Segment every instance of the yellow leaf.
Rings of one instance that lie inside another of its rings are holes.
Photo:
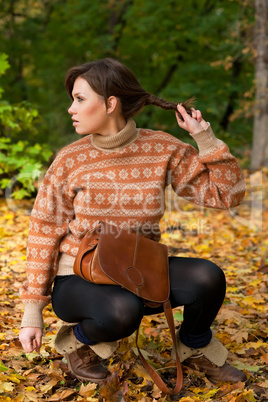
[[[229,293],[236,292],[239,290],[237,287],[233,287],[229,286],[231,287],[228,286],[226,290],[227,294]]]
[[[245,391],[237,397],[235,401],[238,402],[255,402],[256,400],[255,398],[252,390],[247,390],[249,391]]]
[[[7,392],[12,392],[14,388],[14,384],[11,383],[13,382],[2,382],[4,383],[0,383],[0,393]]]
[[[19,374],[12,374],[8,376],[7,375],[7,379],[13,382],[14,383],[15,383],[19,384],[20,382],[20,380],[24,380],[27,379]]]
[[[211,389],[210,391],[205,394],[202,395],[202,397],[205,401],[209,399],[208,398],[212,397],[217,393],[219,389]]]
[[[43,393],[46,393],[50,391],[58,382],[58,380],[57,379],[53,379],[51,380],[46,384],[45,385],[40,387],[40,391]]]
[[[247,348],[248,349],[252,347],[252,348],[257,349],[260,347],[264,347],[265,348],[267,347],[267,343],[260,341],[256,342],[249,342],[246,344]]]
[[[249,283],[249,285],[254,286],[256,286],[260,284],[261,282],[262,284],[262,279],[257,279],[253,280],[253,281]]]
[[[32,386],[28,386],[24,388],[26,392],[36,391],[36,388]]]
[[[197,396],[202,399],[200,400],[208,401],[212,397],[218,392],[219,388],[209,390],[208,392],[204,392],[209,388],[193,388],[195,389],[191,389],[193,393],[197,394],[201,394]]]
[[[0,360],[0,371],[8,371],[8,367],[6,367]]]
[[[13,220],[14,216],[13,214],[7,213],[4,215],[4,219],[9,220]]]

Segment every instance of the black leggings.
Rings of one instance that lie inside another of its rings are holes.
[[[56,276],[52,296],[53,308],[57,316],[65,322],[80,322],[84,334],[89,338],[97,342],[106,342],[118,340],[131,335],[138,327],[143,316],[163,312],[162,308],[150,308],[144,305],[141,299],[130,292],[118,286],[108,285],[97,285],[89,282],[75,275],[68,276]],[[171,287],[170,298],[172,307],[184,306],[184,318],[182,326],[184,333],[197,339],[210,331],[210,327],[224,301],[226,285],[224,273],[218,266],[207,260],[197,258],[169,257],[170,281]],[[195,345],[187,345],[193,347]]]

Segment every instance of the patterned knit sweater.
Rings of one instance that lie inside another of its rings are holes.
[[[164,213],[165,208],[164,195],[166,187],[171,184],[176,194],[200,205],[224,209],[235,206],[242,202],[245,188],[241,170],[235,158],[223,142],[215,137],[210,127],[192,136],[197,142],[199,153],[195,148],[164,132],[145,129],[137,129],[134,121],[130,119],[121,131],[110,136],[103,136],[96,134],[86,136],[61,150],[48,170],[40,188],[32,211],[29,231],[27,255],[27,280],[21,288],[21,297],[26,307],[21,327],[43,327],[42,310],[50,301],[52,284],[56,275],[72,274],[72,263],[85,233],[96,225],[100,219],[121,227],[134,229],[144,235],[158,241],[160,240],[159,222]]]

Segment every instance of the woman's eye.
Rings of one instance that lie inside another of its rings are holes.
[[[83,101],[83,98],[79,97],[77,97],[77,101],[79,102]]]

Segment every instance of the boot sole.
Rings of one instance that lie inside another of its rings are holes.
[[[89,382],[98,384],[104,381],[109,377],[107,376],[106,378],[102,379],[98,379],[86,378],[75,375],[70,369],[71,374],[80,381],[83,382]]]

